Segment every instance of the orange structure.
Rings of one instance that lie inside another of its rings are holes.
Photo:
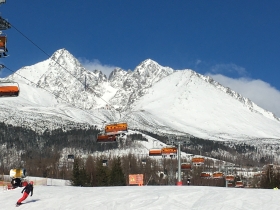
[[[149,152],[149,156],[161,156],[162,154],[162,149],[150,149]]]
[[[127,123],[123,122],[124,123],[112,123],[105,125],[105,133],[108,134],[118,134],[123,133],[128,131],[128,127]]]
[[[161,152],[163,156],[164,155],[176,155],[177,153],[177,148],[175,147],[165,147],[167,148],[162,148]]]
[[[234,181],[235,177],[234,175],[226,175],[225,179],[228,181]]]
[[[0,82],[0,96],[18,96],[19,94],[19,85],[17,83],[13,82]]]
[[[191,167],[191,163],[182,163],[181,166],[181,170],[189,170],[193,167]]]
[[[218,179],[223,178],[223,173],[221,172],[215,172],[214,171],[213,176],[214,179]]]
[[[244,186],[242,181],[236,181],[235,187],[238,188],[244,188]]]
[[[6,52],[6,49],[7,37],[2,35],[0,37],[0,51],[5,52]]]
[[[211,173],[209,172],[202,172],[200,176],[202,178],[211,178]]]
[[[105,143],[116,142],[116,136],[114,135],[98,134],[97,137],[97,142],[101,143]]]
[[[143,174],[129,174],[129,185],[134,185],[143,186]]]
[[[205,159],[203,158],[205,157],[193,157],[192,159],[192,163],[197,166],[204,164]]]

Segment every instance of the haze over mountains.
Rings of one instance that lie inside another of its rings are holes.
[[[164,67],[152,60],[148,59],[139,64],[133,71],[125,71],[119,68],[115,69],[108,78],[100,70],[87,71],[76,58],[63,48],[53,54],[49,59],[33,65],[24,67],[6,79],[18,82],[21,89],[19,97],[0,99],[0,120],[8,124],[29,127],[39,132],[43,132],[46,128],[53,129],[67,124],[69,129],[74,126],[98,125],[101,129],[105,122],[118,121],[127,121],[130,129],[138,129],[158,133],[188,134],[205,139],[228,141],[267,140],[280,140],[280,120],[272,113],[263,109],[248,99],[216,82],[212,79],[199,74],[190,69],[180,70],[174,70],[168,67]]]

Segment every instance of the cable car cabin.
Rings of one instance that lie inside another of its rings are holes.
[[[235,187],[238,188],[244,188],[244,186],[242,181],[236,181]]]
[[[201,178],[211,178],[211,173],[209,172],[202,172],[200,175]]]
[[[98,134],[97,137],[97,142],[100,143],[111,143],[116,142],[116,136],[114,135],[100,134]]]
[[[215,172],[214,171],[213,176],[214,179],[218,179],[223,178],[223,173],[221,172]]]
[[[127,123],[113,123],[105,125],[105,133],[109,135],[114,134],[119,134],[124,133],[128,131],[128,127]]]
[[[162,149],[150,149],[149,152],[149,156],[161,156],[162,154]]]
[[[165,147],[167,148],[162,148],[161,151],[163,157],[165,157],[169,155],[171,158],[177,155],[177,148],[175,147]]]
[[[202,166],[200,165],[204,164],[205,159],[203,158],[205,157],[193,157],[192,160],[193,165],[198,166]]]
[[[191,164],[192,163],[182,163],[181,166],[181,170],[191,170],[192,169]]]
[[[226,181],[234,181],[235,177],[234,175],[226,175],[226,178],[225,176]]]
[[[18,83],[14,82],[0,82],[0,97],[6,96],[4,97],[18,96],[19,94],[19,87]]]

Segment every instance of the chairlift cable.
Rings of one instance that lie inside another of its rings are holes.
[[[50,56],[52,55],[50,55],[35,43],[29,38],[13,25],[11,24],[10,23],[11,27],[12,27],[17,31],[24,37],[29,41],[41,51],[47,56],[50,58],[63,69],[67,72],[73,77],[79,81],[83,86],[85,84],[78,78],[69,71],[59,63],[57,63],[59,62]],[[99,98],[116,111],[117,111],[114,107],[113,105],[112,105],[101,97],[99,96],[93,91],[94,95]]]
[[[78,81],[84,85],[82,81],[81,81],[76,77],[69,71],[65,68],[57,61],[50,56],[52,55],[50,55],[35,43],[29,38],[18,29],[14,26],[15,25],[10,24],[12,28],[13,28],[18,32],[29,41],[41,51],[47,56],[50,58],[57,64],[61,67],[72,76],[78,80]]]
[[[54,93],[49,90],[42,87],[38,85],[34,82],[21,75],[15,71],[12,70],[6,66],[3,65],[5,68],[17,75],[33,84],[40,87],[40,88],[45,90],[46,91],[50,93],[56,97],[66,102],[67,103],[69,103],[69,101],[68,101],[65,99]],[[104,119],[102,119],[96,116],[92,115],[92,113],[90,113],[86,110],[81,108],[70,102],[70,105],[72,105],[72,106],[81,110],[102,121],[103,123],[104,121]]]
[[[38,45],[34,42],[27,36],[18,29],[12,24],[10,22],[10,26],[13,28],[24,37],[31,43],[35,46],[47,56],[50,58],[63,69],[67,72],[73,77],[79,81],[80,83],[84,85],[82,81],[74,75],[64,67],[56,60],[53,58],[45,51]],[[103,99],[103,98],[99,96],[93,91],[94,95],[99,98],[103,101],[108,105],[113,108],[116,112],[118,112],[113,105],[112,105],[107,101]],[[68,103],[70,102],[66,100],[48,90],[44,88],[40,87],[41,88],[47,91],[66,102]],[[24,77],[20,75],[14,71],[10,69],[5,66],[7,69],[13,72],[21,77],[38,86],[38,85]],[[139,121],[133,118],[132,119],[129,115],[127,119],[131,119],[139,123],[139,124],[146,125]],[[85,111],[85,110],[71,103],[70,103],[71,105],[84,111]],[[94,116],[96,118],[104,122],[104,120],[98,117]],[[153,131],[155,131],[159,130],[157,125],[155,130]],[[86,112],[90,114],[92,113],[90,113],[86,111]]]

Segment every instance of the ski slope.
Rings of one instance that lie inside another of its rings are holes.
[[[19,209],[22,210],[26,209],[55,210],[90,210],[94,209],[103,210],[158,210],[164,209],[177,210],[187,209],[198,210],[215,210],[219,209],[228,210],[261,210],[265,209],[274,210],[279,209],[279,202],[280,190],[265,189],[232,188],[197,186],[146,186],[100,187],[80,187],[66,186],[64,180],[60,183],[49,179],[46,186],[34,185],[34,193],[32,197],[29,196],[19,208],[15,206],[16,201],[22,196],[21,192],[22,188],[18,188],[13,190],[2,190],[0,187],[0,206],[1,210]]]

